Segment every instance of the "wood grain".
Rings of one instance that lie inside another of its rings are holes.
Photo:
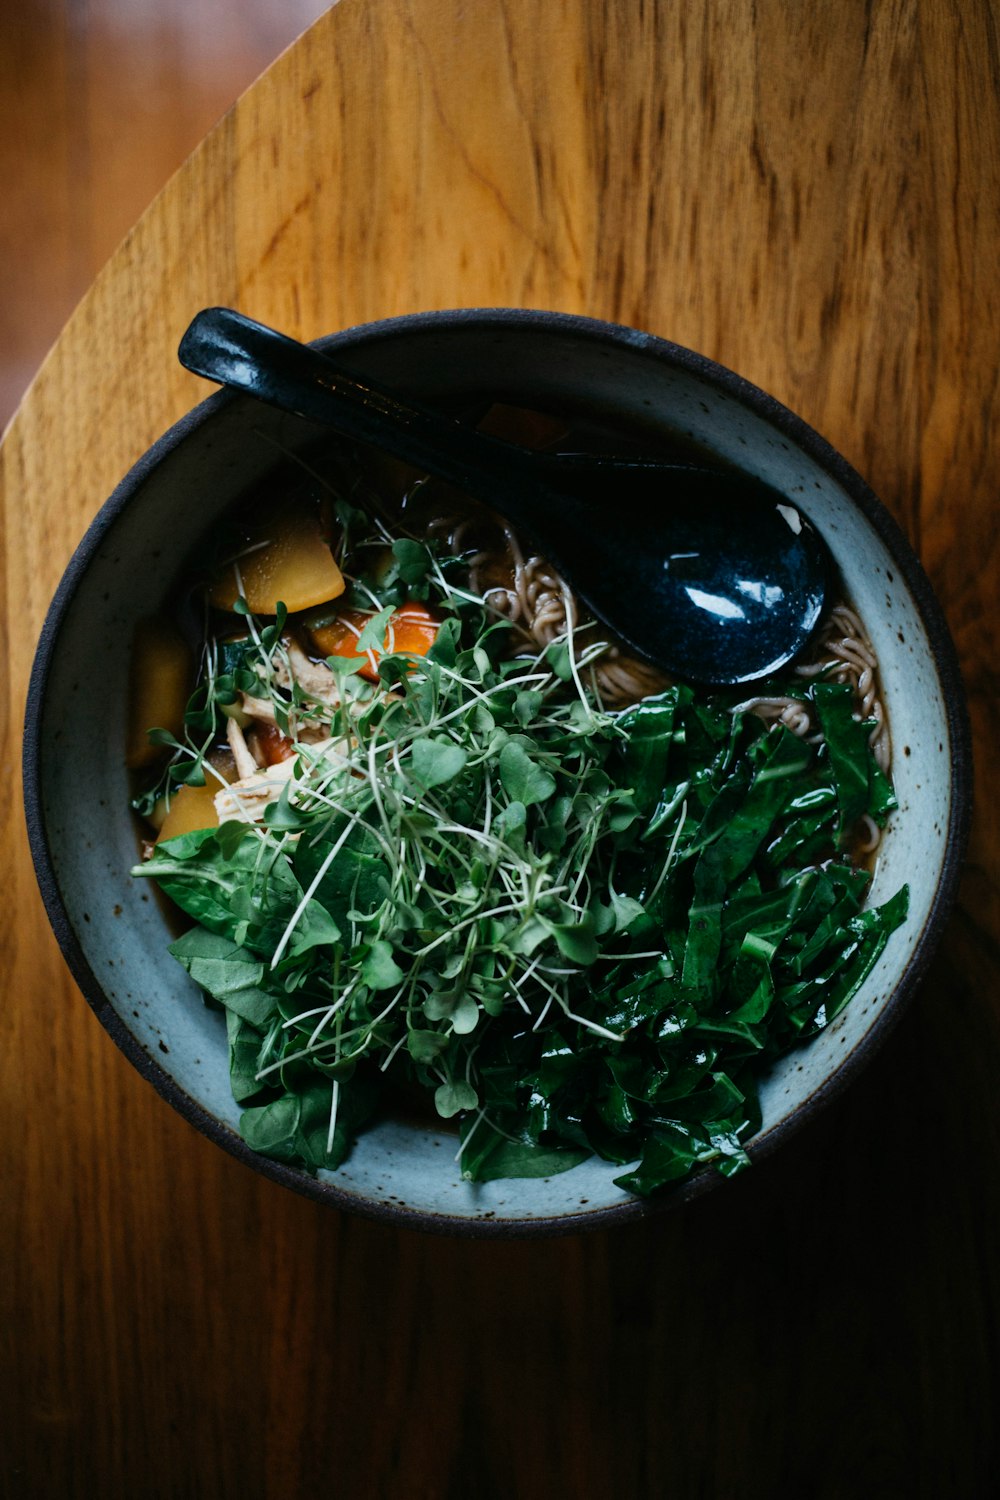
[[[60,328],[116,245],[177,167],[253,79],[326,8],[326,0],[21,0],[0,7],[0,176],[5,188],[0,222],[0,426],[5,424]]]
[[[1000,1281],[1000,1010],[998,1006],[997,573],[1000,99],[996,5],[983,0],[878,0],[821,7],[715,0],[696,6],[406,0],[341,0],[237,104],[138,223],[69,321],[0,449],[6,508],[7,662],[0,814],[9,887],[0,1042],[5,1127],[2,1320],[6,1485],[12,1495],[467,1497],[635,1496],[726,1497],[988,1496],[996,1480]],[[46,927],[25,851],[16,773],[22,703],[35,637],[52,590],[87,521],[137,454],[202,393],[174,362],[176,343],[194,308],[227,302],[303,336],[414,308],[505,304],[555,307],[635,323],[725,361],[796,409],[860,467],[917,544],[953,627],[966,677],[978,751],[976,824],[959,908],[918,1001],[861,1081],[774,1159],[691,1208],[625,1231],[542,1243],[482,1244],[432,1239],[331,1214],[254,1176],[177,1119],[119,1056],[71,986]]]

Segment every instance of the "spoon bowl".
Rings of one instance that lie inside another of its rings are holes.
[[[748,683],[778,670],[802,651],[822,616],[831,573],[828,549],[814,526],[786,496],[762,481],[737,471],[632,458],[532,452],[483,433],[348,373],[327,355],[227,308],[209,308],[196,315],[179,346],[180,363],[194,372],[389,453],[456,485],[497,510],[525,534],[599,619],[632,650],[681,680],[716,686]]]

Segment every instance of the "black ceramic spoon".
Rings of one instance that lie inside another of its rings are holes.
[[[342,370],[335,360],[228,309],[212,308],[198,313],[181,341],[178,358],[190,370],[394,455],[467,491],[498,511],[529,537],[597,617],[634,651],[688,682],[719,685],[752,681],[778,669],[801,651],[820,619],[830,575],[829,553],[815,529],[785,496],[748,475],[650,460],[528,452],[394,395]]]

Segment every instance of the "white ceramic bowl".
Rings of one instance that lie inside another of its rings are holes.
[[[136,848],[123,755],[129,641],[135,621],[158,606],[195,538],[274,463],[280,449],[297,451],[316,440],[316,427],[229,393],[211,396],[148,451],[101,509],[67,569],[45,623],[31,680],[25,734],[25,791],[31,845],[50,920],[77,982],[118,1045],[172,1105],[219,1144],[274,1180],[337,1206],[421,1226],[481,1234],[551,1232],[627,1220],[650,1209],[612,1184],[620,1169],[595,1159],[553,1179],[467,1184],[453,1165],[454,1138],[435,1129],[389,1121],[366,1133],[340,1170],[313,1177],[254,1155],[241,1141],[228,1077],[225,1026],[167,951],[168,931],[146,883],[129,879]],[[566,315],[500,309],[413,315],[349,330],[321,342],[358,373],[421,398],[480,395],[528,404],[579,405],[615,420],[678,432],[787,493],[818,524],[877,650],[894,745],[893,774],[899,805],[884,838],[871,898],[875,903],[910,883],[910,912],[853,1001],[825,1032],[778,1064],[763,1085],[763,1126],[750,1150],[757,1157],[771,1149],[845,1084],[887,1032],[926,966],[954,893],[968,820],[970,783],[968,732],[954,651],[925,575],[898,527],[849,465],[797,416],[731,372],[678,346],[632,330]],[[661,1201],[677,1203],[721,1179],[707,1170]]]

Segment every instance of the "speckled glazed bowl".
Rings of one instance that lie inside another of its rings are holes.
[[[611,1183],[620,1170],[595,1159],[555,1178],[469,1185],[454,1166],[455,1137],[434,1129],[389,1120],[364,1135],[341,1170],[313,1177],[255,1155],[242,1143],[228,1079],[225,1024],[167,952],[168,930],[146,883],[129,879],[137,848],[123,757],[128,651],[134,623],[159,604],[196,536],[273,465],[281,449],[297,451],[316,440],[316,428],[243,398],[221,393],[206,400],[148,451],[103,507],[69,565],[45,623],[31,681],[24,748],[27,815],[37,873],[52,924],[75,978],[108,1031],[135,1065],[184,1116],[238,1158],[281,1183],[334,1205],[422,1227],[482,1234],[553,1232],[625,1221],[650,1209]],[[848,1008],[819,1037],[778,1064],[763,1086],[763,1126],[750,1151],[758,1157],[778,1144],[851,1078],[887,1032],[917,983],[938,938],[955,888],[968,818],[970,771],[966,721],[953,647],[923,571],[897,527],[857,474],[805,423],[735,374],[687,350],[633,330],[564,315],[491,309],[415,315],[348,330],[324,342],[356,372],[423,398],[482,395],[530,405],[580,405],[631,425],[636,420],[687,436],[792,496],[823,532],[878,652],[894,744],[893,774],[900,805],[884,838],[871,898],[878,902],[909,881],[911,913]],[[722,1180],[706,1171],[663,1201],[677,1203]]]

